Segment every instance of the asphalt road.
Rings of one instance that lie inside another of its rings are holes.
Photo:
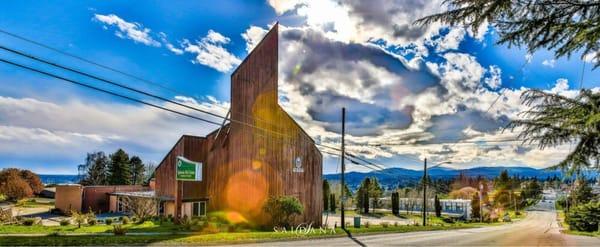
[[[367,246],[600,246],[600,238],[587,237],[561,234],[556,219],[556,212],[553,207],[554,201],[546,200],[528,211],[527,217],[521,221],[505,225],[472,229],[453,230],[449,231],[420,232],[393,234],[384,234],[365,236],[357,236],[353,239],[347,237],[315,240],[281,242],[263,243],[255,246],[356,246],[360,245]]]

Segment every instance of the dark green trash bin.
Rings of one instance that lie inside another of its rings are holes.
[[[360,228],[361,222],[361,217],[359,216],[354,216],[354,228]]]

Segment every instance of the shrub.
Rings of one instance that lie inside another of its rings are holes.
[[[566,218],[566,223],[570,226],[571,230],[583,231],[588,232],[598,231],[599,227],[600,219],[599,214],[600,216],[600,202],[589,202],[591,203],[584,204],[571,209]]]
[[[393,227],[398,227],[399,225],[397,221],[396,222],[395,221],[393,225],[395,226]]]
[[[31,226],[35,224],[36,222],[37,221],[33,218],[26,218],[22,220],[22,224],[26,226]]]
[[[130,221],[129,217],[125,216],[121,217],[120,218],[120,219],[123,225],[124,224],[129,224],[130,222]]]
[[[219,233],[220,231],[216,223],[208,223],[208,225],[202,229],[202,233],[211,234]]]
[[[384,228],[388,228],[389,224],[388,222],[381,222],[380,225]]]
[[[114,225],[113,228],[113,234],[116,235],[121,236],[126,234],[127,232],[127,228],[126,228],[121,225]]]
[[[113,223],[113,219],[109,218],[108,217],[105,221],[106,226],[107,225],[111,225]]]
[[[289,227],[296,215],[302,214],[304,210],[303,206],[297,198],[292,196],[280,196],[278,197],[270,197],[265,204],[263,208],[264,211],[271,215],[272,224],[275,226],[281,226],[287,228]]]
[[[64,219],[60,221],[60,225],[62,226],[66,226],[70,225],[70,220],[66,219]]]
[[[364,225],[365,228],[369,228],[370,226],[370,222],[368,221],[366,221]]]
[[[138,218],[134,216],[131,218],[132,223],[133,222],[138,222]],[[139,221],[142,222],[144,221],[140,218]]]
[[[53,232],[46,235],[49,237],[59,237],[61,234],[58,232]]]
[[[92,226],[97,224],[97,220],[95,219],[89,219],[87,223],[88,223],[88,225]]]

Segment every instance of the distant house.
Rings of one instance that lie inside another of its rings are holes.
[[[264,202],[271,196],[289,195],[298,198],[305,208],[304,213],[297,218],[297,222],[311,222],[315,225],[320,225],[323,211],[322,188],[322,155],[311,138],[281,107],[278,102],[278,25],[275,25],[234,72],[231,77],[231,100],[230,117],[231,121],[204,137],[184,135],[175,144],[156,169],[155,176],[156,196],[163,198],[160,208],[161,213],[178,217],[187,216],[201,216],[211,212],[222,212],[238,220],[261,224],[266,223],[270,215],[262,210]],[[178,155],[192,161],[202,162],[202,181],[176,181],[176,162]]]

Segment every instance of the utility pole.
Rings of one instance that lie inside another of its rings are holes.
[[[426,226],[427,210],[427,205],[426,200],[427,200],[426,196],[427,184],[427,160],[425,157],[424,162],[423,181],[423,207],[422,205],[423,213],[423,226]]]
[[[345,172],[345,139],[344,141],[345,133],[345,108],[342,108],[342,128],[341,149],[341,201],[340,199],[341,205],[340,207],[341,211],[341,221],[342,229],[345,229],[345,214],[344,203],[346,200],[344,193],[345,184],[345,180],[344,176]]]

